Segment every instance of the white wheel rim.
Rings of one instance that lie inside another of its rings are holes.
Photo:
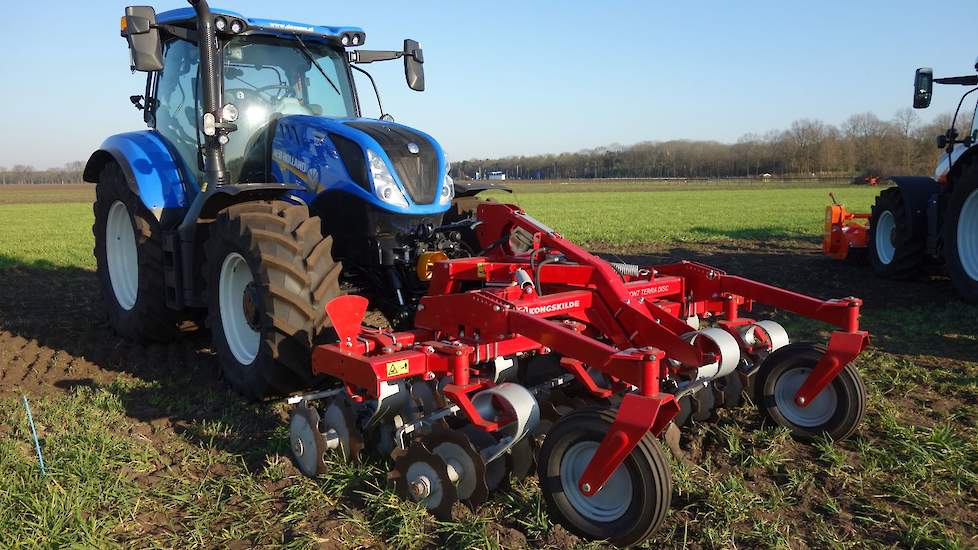
[[[888,210],[880,214],[875,230],[875,247],[877,256],[881,263],[886,264],[891,263],[895,254],[895,247],[893,241],[894,234],[896,227],[896,221],[892,212]]]
[[[965,201],[960,212],[957,229],[957,247],[958,257],[965,272],[972,281],[978,281],[978,190],[974,190]]]
[[[222,265],[219,280],[219,299],[220,315],[226,340],[230,350],[239,363],[243,365],[250,365],[257,355],[260,344],[260,333],[251,327],[245,312],[244,303],[245,290],[254,280],[250,268],[243,256],[236,252],[227,255]]]
[[[120,201],[115,201],[110,207],[106,223],[105,236],[105,247],[110,281],[117,303],[125,310],[131,310],[136,302],[138,286],[138,257],[134,229],[126,205]]]
[[[775,402],[778,410],[785,419],[794,425],[805,428],[811,428],[823,425],[831,419],[836,412],[838,400],[835,388],[831,384],[825,387],[819,395],[806,408],[799,407],[794,400],[795,394],[811,372],[811,368],[794,368],[783,372],[776,381],[774,391]]]
[[[631,504],[633,497],[632,483],[626,467],[622,464],[618,467],[598,493],[590,497],[583,495],[577,484],[600,444],[594,441],[584,441],[575,444],[568,448],[561,460],[560,469],[560,477],[563,493],[575,510],[588,520],[605,523],[614,521],[623,516]]]

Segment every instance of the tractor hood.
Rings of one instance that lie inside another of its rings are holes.
[[[417,214],[441,213],[449,208],[453,192],[453,183],[447,173],[445,156],[439,144],[430,136],[413,128],[390,122],[361,118],[336,119],[306,115],[290,115],[279,118],[275,127],[271,153],[272,173],[280,182],[304,183],[314,197],[324,192],[341,191],[351,193],[381,208],[394,212]]]

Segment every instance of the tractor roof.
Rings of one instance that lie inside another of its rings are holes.
[[[259,18],[250,18],[233,11],[216,8],[212,8],[211,12],[215,15],[224,15],[238,18],[244,20],[248,25],[248,31],[290,37],[295,33],[307,36],[315,36],[334,39],[345,33],[354,32],[363,34],[362,28],[349,26],[332,26],[316,25],[299,22]],[[195,21],[195,11],[188,7],[161,12],[157,16],[157,23],[162,24],[177,24]]]

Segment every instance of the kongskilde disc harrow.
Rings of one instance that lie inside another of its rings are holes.
[[[456,501],[477,508],[511,476],[524,477],[535,463],[541,491],[553,518],[581,536],[628,546],[645,540],[660,526],[669,508],[672,489],[669,466],[658,444],[667,430],[674,449],[678,428],[715,417],[717,408],[737,406],[748,394],[768,420],[786,427],[803,442],[825,434],[837,440],[855,431],[865,408],[865,388],[851,362],[869,341],[868,333],[859,329],[860,299],[820,300],[687,261],[646,267],[609,263],[576,246],[517,207],[485,201],[470,224],[482,248],[477,256],[429,259],[417,273],[427,279],[428,292],[417,301],[411,329],[397,332],[362,327],[368,300],[354,294],[333,299],[325,308],[339,340],[314,349],[312,371],[338,379],[338,389],[293,398],[292,448],[302,473],[315,476],[326,468],[321,453],[338,452],[341,459],[355,459],[360,450],[390,455],[394,465],[389,477],[399,495],[422,504],[439,519],[450,519]],[[837,326],[826,345],[791,342],[782,325],[746,316],[760,303]]]

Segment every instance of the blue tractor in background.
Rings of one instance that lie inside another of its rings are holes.
[[[158,13],[151,7],[127,7],[120,26],[130,48],[132,70],[148,73],[145,94],[130,97],[150,129],[110,136],[88,161],[83,178],[97,184],[93,229],[98,275],[110,323],[120,335],[141,341],[163,341],[176,337],[181,321],[206,319],[223,373],[234,388],[253,399],[281,395],[313,385],[309,356],[314,343],[331,335],[324,305],[350,285],[367,294],[394,327],[409,323],[425,283],[415,272],[423,254],[465,255],[473,252],[467,238],[473,223],[455,202],[456,197],[472,200],[483,187],[455,187],[443,149],[431,136],[383,117],[363,119],[353,76],[358,64],[402,58],[409,88],[424,90],[423,57],[419,43],[405,39],[402,51],[364,51],[365,33],[360,29],[251,18],[229,11],[211,10],[205,0],[190,0],[191,7]]]

